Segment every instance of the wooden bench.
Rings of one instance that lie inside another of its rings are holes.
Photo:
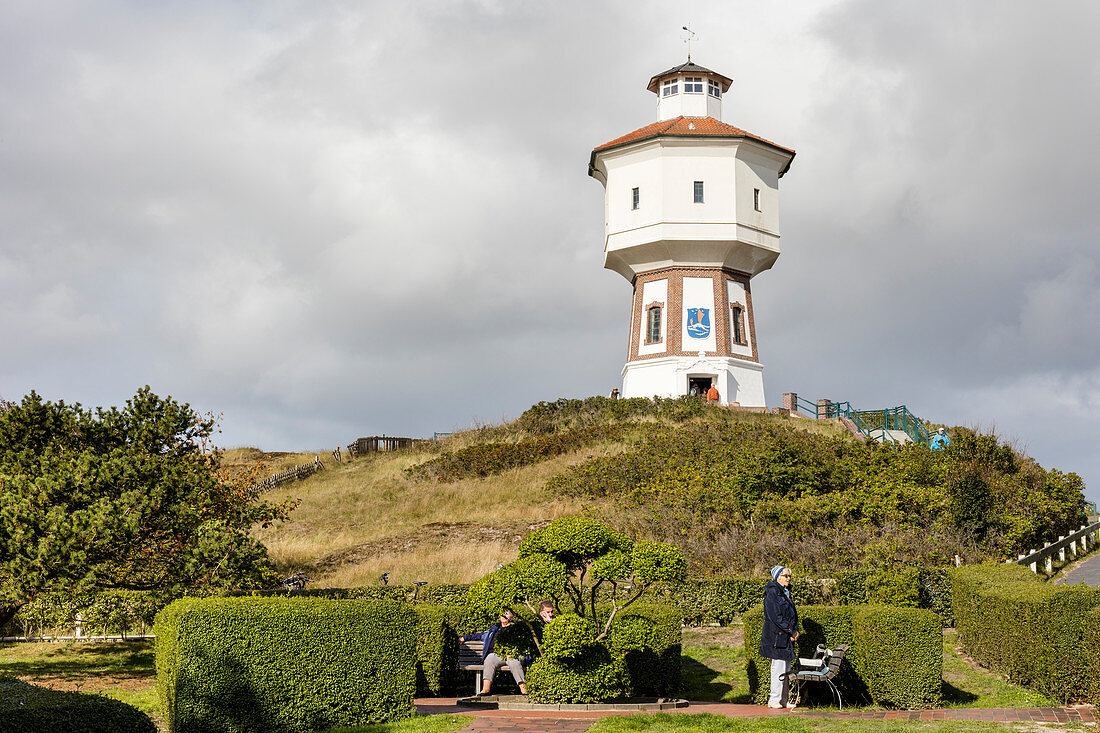
[[[482,684],[484,667],[482,661],[483,641],[466,640],[459,642],[458,653],[458,670],[463,671],[473,671],[476,675],[474,696],[479,695],[482,688]]]
[[[789,690],[788,699],[793,701],[792,707],[799,702],[802,684],[808,682],[825,682],[837,699],[838,705],[838,710],[842,709],[842,700],[838,689],[832,680],[839,671],[841,663],[850,645],[841,644],[830,650],[819,644],[812,659],[800,658],[792,665],[791,670],[788,674]]]

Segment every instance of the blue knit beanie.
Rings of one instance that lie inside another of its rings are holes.
[[[772,579],[777,581],[778,577],[783,571],[789,569],[784,566],[780,565],[776,565],[770,571]]]

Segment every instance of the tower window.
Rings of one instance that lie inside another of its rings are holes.
[[[661,341],[661,315],[662,307],[659,305],[652,305],[647,310],[647,318],[646,337],[645,342],[648,344],[653,344]]]
[[[731,304],[731,319],[732,339],[734,344],[739,345],[748,345],[745,338],[744,317],[744,310],[742,306],[738,304]]]
[[[632,190],[632,194],[631,207],[633,211],[639,209],[640,201],[640,191],[638,187],[634,187]]]
[[[721,98],[721,85],[717,82],[713,80],[708,80],[708,93],[712,96],[717,98]]]
[[[704,181],[694,181],[694,203],[704,203]]]
[[[761,193],[760,189],[756,188],[754,190],[754,209],[758,212],[762,210],[761,207]]]
[[[662,82],[662,97],[672,96],[678,94],[678,79],[672,79]]]
[[[685,93],[703,93],[703,77],[685,77],[684,82],[684,89]]]

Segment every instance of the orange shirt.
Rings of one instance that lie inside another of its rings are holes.
[[[707,393],[707,397],[708,401],[719,401],[719,393],[716,387],[712,385],[709,389]]]

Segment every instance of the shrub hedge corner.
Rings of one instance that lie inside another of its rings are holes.
[[[406,605],[388,601],[260,598],[181,599],[165,608],[156,618],[156,660],[158,692],[170,731],[177,733],[220,731],[239,733],[258,731],[310,731],[332,727],[384,722],[412,716],[416,681],[417,615]]]

